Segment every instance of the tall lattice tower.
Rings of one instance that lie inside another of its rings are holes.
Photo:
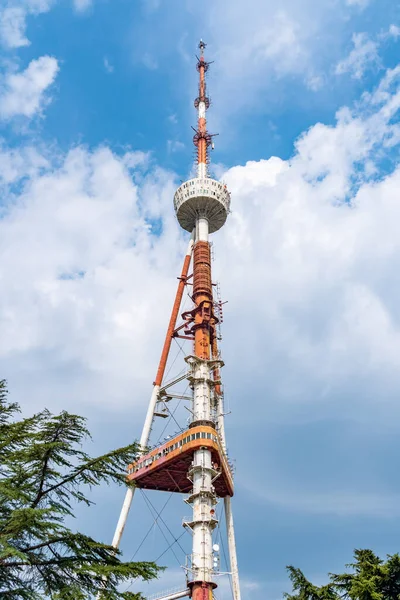
[[[183,183],[175,192],[174,203],[177,219],[182,228],[192,233],[182,270],[163,349],[140,441],[143,452],[138,461],[128,467],[128,478],[135,482],[136,488],[186,494],[185,502],[192,507],[192,517],[183,521],[193,538],[192,550],[184,567],[186,572],[186,586],[182,591],[163,596],[162,600],[171,600],[188,596],[196,600],[213,600],[218,566],[215,554],[218,547],[213,541],[213,533],[218,523],[215,507],[221,498],[224,503],[233,599],[240,600],[240,591],[231,503],[233,492],[233,475],[227,452],[225,437],[223,395],[220,372],[223,365],[218,348],[218,329],[221,318],[221,303],[214,293],[216,286],[212,284],[209,234],[217,231],[225,224],[230,208],[230,195],[225,185],[209,177],[208,166],[212,135],[207,131],[206,112],[210,104],[206,89],[206,74],[210,64],[204,58],[205,43],[200,40],[197,67],[199,74],[199,94],[194,103],[198,113],[198,123],[193,140],[196,148],[197,176]],[[191,401],[189,425],[161,444],[149,449],[149,439],[155,419],[168,416],[170,403],[175,399]],[[185,358],[186,366],[183,374],[165,384],[164,375],[173,338],[182,338],[191,341],[192,349]],[[135,490],[130,488],[127,492],[112,544],[118,548]],[[181,314],[182,323],[177,322],[184,292],[186,288],[191,290],[192,307]],[[184,379],[188,380],[189,395],[174,394],[174,386]],[[188,275],[193,256],[193,273]]]

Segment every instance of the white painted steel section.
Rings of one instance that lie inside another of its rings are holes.
[[[120,543],[127,519],[134,494],[136,488],[128,488],[121,511],[113,539],[112,544],[113,548],[118,548]],[[147,412],[140,440],[140,445],[142,449],[147,445],[151,430],[152,423],[154,416],[154,412],[160,388],[160,386],[154,386]]]
[[[217,415],[217,426],[221,441],[224,452],[227,454],[227,450],[225,432],[224,408],[223,397],[222,395],[218,395],[216,399],[217,407],[216,405]]]
[[[144,424],[141,437],[139,442],[142,449],[143,449],[147,446],[151,430],[152,422],[153,422],[154,412],[158,397],[160,388],[161,386],[155,385],[153,389]]]
[[[198,111],[198,115],[199,119],[202,118],[206,119],[206,107],[205,102],[199,102]]]
[[[196,451],[194,455],[193,488],[193,495],[195,495],[193,502],[193,540],[192,561],[193,577],[195,581],[213,582],[213,575],[212,528],[211,521],[211,511],[214,505],[213,500],[208,494],[211,492],[212,479],[211,453],[209,450],[201,449]]]
[[[198,178],[202,179],[207,177],[207,165],[204,163],[199,163],[198,165],[197,174]],[[205,119],[206,117],[206,107],[205,102],[199,102],[198,111],[198,116],[199,120],[201,119]]]
[[[207,164],[205,163],[199,163],[198,165],[197,174],[198,178],[202,179],[207,178]]]
[[[231,498],[228,496],[224,498],[224,502],[228,543],[230,562],[230,566],[232,577],[233,599],[236,600],[241,600],[240,584],[237,557],[234,527],[231,504]]]
[[[190,239],[188,245],[187,249],[186,256],[191,256],[193,249],[195,237],[195,228],[193,228]]]
[[[215,503],[212,494],[212,476],[211,451],[207,449],[198,449],[194,454],[192,470],[193,490],[192,494],[193,502],[193,540],[192,559],[193,579],[197,581],[212,582],[213,578],[212,533],[213,527],[211,521],[212,517],[211,512]],[[199,359],[194,369],[193,421],[210,421],[211,411],[210,369],[207,362]]]
[[[226,221],[230,208],[230,195],[225,185],[217,181],[206,176],[206,164],[202,168],[205,173],[205,177],[197,177],[187,181],[180,186],[176,191],[174,197],[174,205],[178,221],[182,228],[190,232],[193,230],[199,217],[206,217],[209,222],[209,233],[213,233],[221,228]]]
[[[203,241],[208,242],[209,227],[208,220],[207,218],[201,217],[200,217],[197,222],[197,229],[198,233],[197,237],[197,241]]]
[[[230,560],[230,569],[232,576],[233,600],[241,600],[240,585],[238,566],[236,547],[232,510],[231,503],[231,498],[228,496],[224,498],[224,503],[229,556]],[[219,395],[217,398],[217,414],[218,430],[225,454],[227,451],[225,431],[223,395]]]
[[[210,369],[207,362],[200,359],[196,363],[194,369],[194,378],[195,382],[193,400],[193,421],[201,420],[199,421],[210,421],[211,417],[210,385],[209,381],[210,379]]]
[[[187,597],[190,595],[190,591],[191,590],[187,589],[185,590],[157,598],[154,598],[154,600],[177,600],[180,598]]]

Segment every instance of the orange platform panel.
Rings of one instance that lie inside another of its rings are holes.
[[[233,480],[232,471],[222,447],[218,434],[213,427],[205,426],[198,426],[187,430],[160,446],[152,450],[128,467],[128,480],[134,481],[137,488],[174,492],[189,493],[193,486],[187,476],[192,464],[194,451],[202,447],[210,449],[212,453],[212,460],[215,470],[220,473],[213,483],[218,497],[233,496]]]

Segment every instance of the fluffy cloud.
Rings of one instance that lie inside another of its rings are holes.
[[[232,192],[233,212],[226,227],[214,237],[216,279],[221,278],[223,299],[228,299],[224,329],[225,386],[241,427],[247,424],[258,430],[252,415],[241,409],[241,397],[250,397],[260,422],[296,419],[302,407],[304,420],[340,414],[369,426],[380,422],[395,428],[400,380],[400,299],[394,278],[400,267],[400,242],[398,237],[400,169],[389,162],[400,136],[396,121],[400,103],[400,66],[387,72],[375,92],[364,95],[355,109],[343,108],[338,112],[335,125],[315,124],[297,140],[294,156],[287,162],[275,157],[232,168],[223,175]],[[142,410],[153,379],[185,245],[172,214],[172,197],[176,182],[173,175],[153,165],[145,154],[133,153],[118,156],[105,147],[93,151],[80,146],[64,154],[30,148],[10,151],[3,147],[0,172],[3,203],[0,224],[0,278],[3,292],[0,299],[0,356],[15,399],[30,398],[30,406],[77,407],[84,412],[95,405],[98,411]],[[279,498],[296,490],[302,510],[313,511],[317,502],[286,482],[272,480],[266,500],[291,508]],[[357,490],[343,486],[327,509],[338,514],[354,514]],[[378,514],[379,496],[365,488],[362,514]],[[389,512],[398,496],[382,501]],[[324,499],[324,489],[313,488],[316,499]],[[253,486],[251,469],[246,475],[245,486]]]
[[[279,392],[288,398],[302,399],[304,391],[295,378],[320,387],[320,394],[357,373],[371,379],[385,373],[386,388],[396,381],[400,357],[397,305],[389,274],[396,269],[400,256],[397,228],[398,210],[397,195],[400,173],[397,169],[378,181],[380,162],[400,140],[398,127],[393,122],[400,103],[399,83],[400,67],[387,72],[376,92],[364,96],[356,111],[340,109],[335,127],[317,124],[297,140],[295,156],[288,162],[273,158],[230,169],[225,175],[233,196],[233,212],[228,225],[216,238],[217,266],[223,273],[223,287],[230,300],[230,322],[235,322],[246,345],[254,350],[243,359],[268,365],[284,355],[293,375]],[[82,148],[54,159],[26,150],[24,155],[4,151],[3,186],[25,181],[17,201],[13,190],[10,206],[0,225],[3,253],[3,286],[11,291],[9,298],[3,296],[2,354],[25,355],[51,348],[53,360],[74,362],[80,369],[107,374],[114,382],[113,369],[119,377],[129,363],[155,364],[157,352],[151,338],[159,339],[169,307],[160,308],[159,298],[173,293],[172,275],[179,271],[177,229],[172,212],[173,176],[156,168],[144,174],[146,156],[129,154],[118,158],[105,148],[92,153]],[[245,310],[259,323],[255,331],[237,317]],[[232,341],[233,329],[228,327],[225,336]],[[151,368],[145,374],[151,380]]]
[[[26,13],[24,9],[20,7],[8,7],[0,15],[0,36],[4,45],[11,48],[16,48],[29,45],[29,41],[25,35],[26,23],[25,21],[26,17]]]
[[[350,22],[359,13],[344,0],[333,3],[308,0],[299,3],[292,0],[284,0],[279,3],[262,0],[251,0],[247,2],[230,2],[226,0],[211,2],[207,13],[206,34],[215,55],[215,77],[212,83],[213,95],[217,106],[223,107],[224,112],[260,103],[271,102],[280,88],[280,81],[287,76],[294,77],[293,82],[304,83],[312,90],[320,89],[327,80],[332,65],[337,63],[348,41],[348,33],[343,27],[343,14]],[[373,48],[372,43],[357,49],[358,53],[369,51],[364,60],[372,60]],[[367,2],[356,2],[361,5]]]
[[[370,0],[346,0],[346,4],[350,5],[351,6],[358,6],[363,8],[369,4]]]
[[[391,24],[388,31],[388,35],[393,38],[396,39],[400,37],[400,27],[394,24]]]
[[[213,93],[216,97],[223,95],[229,97],[229,101],[218,100],[217,105],[233,107],[246,105],[249,93],[257,95],[274,79],[287,75],[297,75],[308,78],[317,76],[318,63],[323,51],[319,55],[317,60],[315,50],[318,38],[325,30],[327,18],[331,23],[331,27],[335,27],[334,18],[327,4],[308,0],[299,5],[291,0],[285,0],[279,4],[258,0],[232,3],[225,0],[218,0],[208,8],[207,39],[215,50],[217,75],[213,84]],[[236,93],[239,85],[241,92]]]
[[[352,39],[354,47],[346,58],[338,63],[336,67],[336,74],[350,73],[353,78],[357,79],[361,79],[367,69],[379,61],[378,50],[378,44],[369,38],[367,34],[363,33],[355,33]]]
[[[3,46],[7,48],[18,48],[29,45],[30,42],[26,35],[27,19],[30,16],[36,16],[48,12],[56,2],[58,0],[6,0],[3,7],[0,7],[0,41]],[[72,0],[74,8],[78,13],[84,12],[92,6],[93,0]]]
[[[162,236],[151,236],[151,222],[160,205],[168,205],[165,196],[172,193],[171,177],[157,170],[143,180],[140,173],[148,158],[142,153],[129,153],[119,158],[106,149],[100,149],[93,153],[79,147],[64,156],[48,158],[25,151],[23,155],[8,153],[9,166],[3,174],[4,198],[8,190],[9,205],[3,206],[3,217],[0,222],[1,254],[5,260],[0,277],[10,291],[0,309],[1,320],[6,329],[0,345],[0,353],[6,362],[14,356],[24,357],[17,367],[30,371],[44,367],[50,374],[58,372],[60,381],[63,373],[77,372],[78,396],[83,401],[89,380],[97,381],[87,400],[97,403],[110,401],[107,392],[115,385],[114,375],[121,379],[113,399],[121,406],[128,401],[131,389],[140,387],[140,379],[151,381],[157,363],[151,338],[160,339],[169,307],[161,306],[161,299],[174,283],[170,273],[179,271],[178,253],[183,250],[176,242],[177,227],[171,215],[164,220]],[[140,193],[128,174],[132,168],[142,183]],[[133,373],[130,366],[141,363],[142,376]],[[23,184],[23,190],[16,199],[14,190]],[[52,364],[40,364],[45,355]],[[10,377],[17,365],[10,364]],[[31,304],[31,310],[26,311],[26,303]],[[27,170],[32,176],[26,181]]]
[[[400,104],[399,80],[400,72],[398,68],[387,72],[376,92],[365,96],[356,111],[340,109],[335,127],[317,124],[298,139],[294,157],[287,162],[274,158],[233,168],[224,176],[233,192],[234,208],[229,227],[222,232],[218,245],[231,247],[219,260],[224,274],[224,283],[234,315],[244,306],[257,324],[256,328],[240,327],[235,331],[244,346],[253,349],[252,354],[243,357],[247,370],[255,359],[258,367],[267,370],[283,357],[286,365],[280,364],[273,387],[282,399],[304,401],[311,387],[315,396],[310,402],[321,402],[337,392],[340,386],[362,385],[365,394],[362,401],[373,396],[372,388],[382,386],[381,401],[394,402],[393,391],[398,385],[400,338],[397,293],[392,287],[390,273],[396,271],[400,257],[400,245],[397,233],[398,205],[396,191],[400,181],[400,170],[396,169],[379,180],[381,161],[400,140],[396,117]],[[282,368],[288,371],[283,381],[279,381]],[[238,295],[238,290],[246,290],[246,296]]]
[[[26,20],[28,15],[36,15],[49,11],[53,3],[53,0],[17,0],[6,2],[4,7],[0,9],[0,39],[3,45],[9,48],[16,48],[28,45],[30,43],[25,34],[26,30]]]
[[[36,60],[32,60],[28,66],[24,71],[16,73],[10,72],[5,76],[0,89],[0,115],[2,119],[7,119],[17,116],[33,117],[35,114],[40,113],[44,106],[49,102],[49,98],[46,92],[49,87],[54,81],[59,69],[57,60],[53,57],[47,56],[43,56]]]
[[[83,12],[89,8],[91,5],[92,7],[92,0],[73,0],[75,9],[79,12]]]

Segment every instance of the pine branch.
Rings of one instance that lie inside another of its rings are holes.
[[[59,482],[48,488],[42,492],[42,497],[58,489],[63,487],[69,483],[73,481],[78,477],[87,471],[91,470],[98,464],[110,457],[117,456],[120,454],[127,452],[132,448],[133,450],[136,449],[136,445],[134,444],[112,452],[106,455],[89,460],[86,464],[82,466]],[[106,475],[115,479],[116,480],[120,479],[120,475],[112,471],[103,471],[102,475]]]
[[[132,461],[137,451],[137,444],[132,444],[93,459],[80,449],[83,441],[91,437],[81,417],[64,412],[55,416],[46,410],[27,418],[20,419],[16,417],[18,406],[7,403],[5,385],[0,380],[0,597],[5,600],[88,600],[102,591],[104,600],[139,600],[141,595],[119,592],[121,584],[138,577],[145,581],[156,577],[161,568],[150,562],[123,562],[118,551],[79,532],[72,532],[65,524],[66,515],[73,515],[72,502],[85,502],[89,507],[92,503],[85,493],[89,487],[111,482],[129,485],[124,472],[126,464]],[[103,587],[105,578],[108,586]]]
[[[42,493],[48,466],[52,451],[52,446],[45,452],[42,471],[39,488],[37,495],[35,499],[32,503],[31,507],[34,508],[38,505],[43,495]],[[59,424],[56,430],[53,438],[52,443],[55,443],[61,430],[61,424]]]
[[[26,553],[49,546],[53,544],[60,543],[64,541],[66,536],[62,536],[64,537],[55,538],[36,545],[24,548],[21,549],[21,551]]]

